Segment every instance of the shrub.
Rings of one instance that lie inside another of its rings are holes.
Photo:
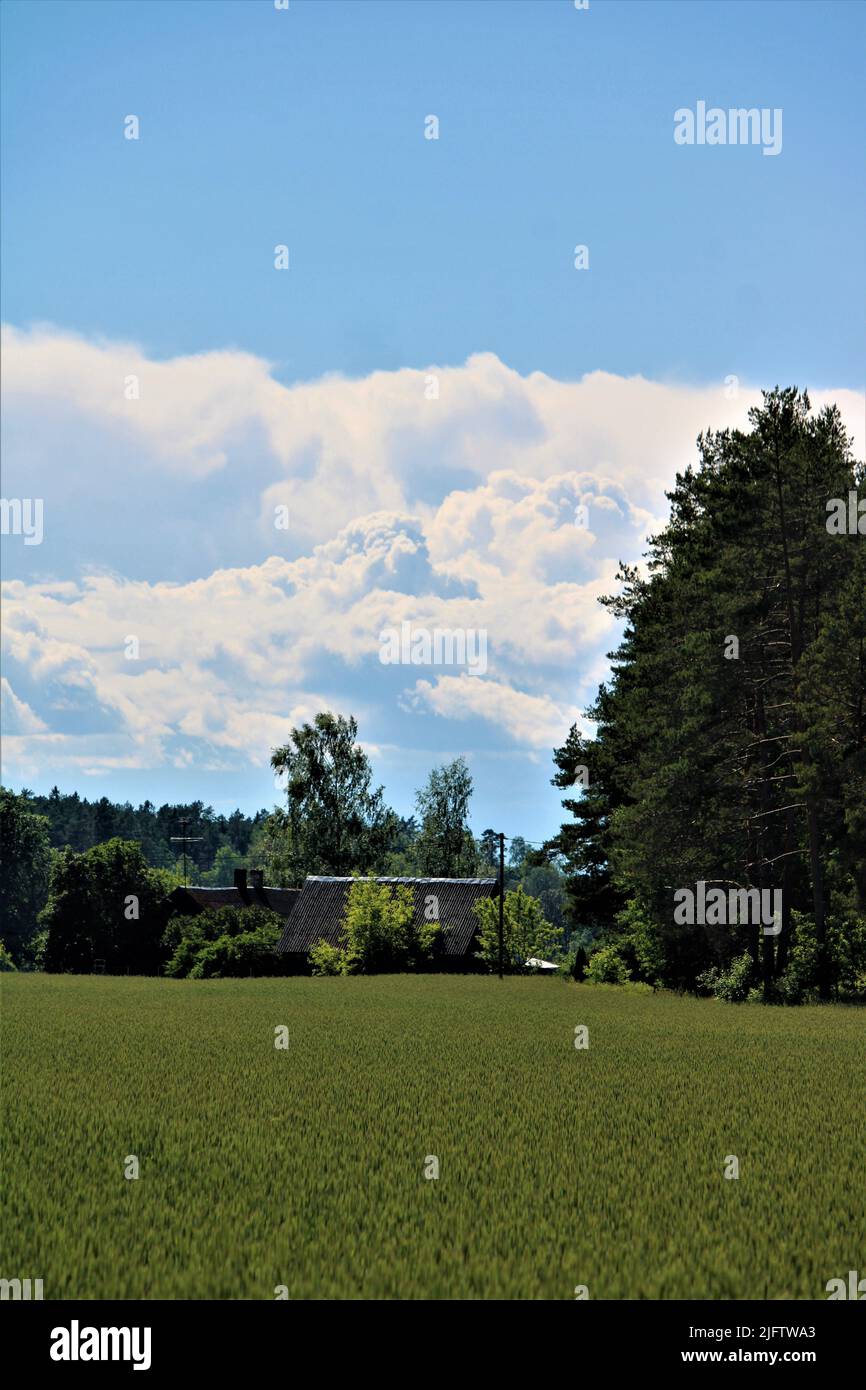
[[[270,976],[280,972],[281,965],[274,952],[282,931],[282,925],[262,924],[255,929],[235,936],[224,935],[204,946],[189,973],[190,979],[203,979],[244,976]]]
[[[587,982],[597,984],[624,984],[628,982],[628,974],[626,966],[615,946],[611,945],[599,949],[591,956],[587,967],[586,976]]]
[[[816,935],[813,921],[804,914],[795,910],[791,915],[791,937],[787,965],[776,983],[777,996],[784,1004],[800,1004],[818,997],[818,952]]]
[[[751,955],[746,952],[732,960],[726,970],[721,970],[717,967],[712,967],[697,977],[696,983],[701,990],[711,993],[715,998],[734,1003],[744,1002],[748,999],[753,989],[757,990],[757,980]]]
[[[313,949],[316,953],[317,973],[351,973],[358,971],[369,973],[418,969],[432,959],[440,938],[440,924],[435,921],[416,924],[413,892],[409,885],[379,884],[375,879],[356,877],[348,891],[341,946],[331,947],[331,953],[322,952],[323,942]],[[335,952],[343,959],[335,959]]]
[[[714,966],[707,969],[696,976],[695,983],[695,987],[698,994],[703,995],[714,995],[720,972],[718,966]]]
[[[378,884],[373,878],[356,878],[349,889],[344,919],[347,961],[348,967],[369,971],[387,971],[406,967],[411,953],[414,916],[414,901],[411,888],[407,885],[394,885]]]
[[[827,916],[827,949],[834,992],[839,998],[856,1000],[862,996],[862,982],[866,965],[866,919],[845,896],[832,891],[830,909]],[[775,995],[781,1003],[798,1004],[818,1000],[819,954],[814,921],[810,915],[794,910],[791,915],[791,937],[787,965],[775,985]]]
[[[615,917],[619,935],[616,943],[619,953],[627,960],[630,971],[639,981],[656,982],[663,978],[665,970],[665,955],[659,928],[649,908],[637,897],[632,897]]]
[[[346,951],[322,939],[314,945],[309,954],[309,959],[313,975],[318,976],[336,976],[348,974],[348,957]]]
[[[174,978],[211,978],[242,975],[272,975],[283,973],[283,964],[274,949],[282,933],[283,923],[278,914],[257,906],[245,908],[227,906],[187,916],[177,916],[170,920],[163,937],[164,949],[170,954],[164,973]]]

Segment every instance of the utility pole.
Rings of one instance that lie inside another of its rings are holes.
[[[498,837],[499,841],[499,882],[498,947],[499,979],[503,979],[504,928],[504,844],[505,840],[504,833],[500,832]]]
[[[187,843],[200,841],[203,837],[191,837],[188,833],[188,829],[190,822],[190,818],[186,817],[179,818],[179,823],[184,833],[180,836],[176,837],[171,837],[171,842],[183,842],[183,868],[184,886],[187,887]]]

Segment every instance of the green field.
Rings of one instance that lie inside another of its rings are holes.
[[[864,1100],[866,1089],[866,1012],[851,1008],[766,1009],[538,979],[400,977],[192,982],[99,977],[3,976],[3,1276],[43,1278],[46,1298],[273,1298],[276,1285],[287,1285],[290,1298],[573,1298],[576,1284],[587,1285],[590,1298],[824,1298],[827,1279],[865,1267]],[[722,1177],[727,1154],[740,1158],[739,1180]],[[574,1028],[589,1027],[589,1049],[574,1049]],[[123,1177],[128,1154],[141,1161],[138,1180]],[[439,1158],[439,1179],[424,1179],[426,1156]],[[288,1050],[274,1048],[274,1029],[288,1025]]]

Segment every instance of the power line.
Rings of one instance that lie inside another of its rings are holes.
[[[550,840],[542,842],[532,841],[523,836],[504,836],[505,840],[512,842],[519,840],[529,846],[532,846],[538,848],[544,848],[552,842]]]
[[[190,824],[190,817],[181,817],[178,822],[184,831],[183,835],[176,837],[170,837],[171,842],[182,842],[184,847],[183,850],[183,864],[184,886],[187,887],[187,844],[200,841],[204,837],[193,837],[188,834],[188,828]]]

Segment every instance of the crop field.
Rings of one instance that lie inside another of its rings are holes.
[[[573,1298],[580,1284],[592,1298],[826,1298],[826,1281],[863,1267],[866,1206],[863,1097],[866,1092],[866,1013],[852,1008],[762,1009],[548,980],[424,977],[195,981],[7,974],[3,979],[3,1275],[44,1279],[44,1298],[174,1298],[273,1299],[279,1285],[293,1298]],[[739,1178],[724,1177],[729,1155],[739,1159]],[[588,1028],[588,1048],[575,1048],[577,1026]]]

